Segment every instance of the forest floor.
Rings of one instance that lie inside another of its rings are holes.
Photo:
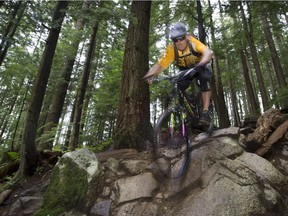
[[[39,204],[42,203],[43,193],[46,186],[48,186],[52,170],[49,170],[44,173],[37,173],[30,177],[28,177],[22,182],[15,187],[7,198],[1,203],[0,208],[0,216],[13,215],[17,216],[24,215],[34,215],[31,211],[35,210],[39,208]],[[23,208],[27,209],[25,205],[29,206],[26,214],[23,212]],[[29,214],[30,211],[33,214]],[[27,199],[22,199],[25,197]],[[37,202],[34,201],[37,200]]]

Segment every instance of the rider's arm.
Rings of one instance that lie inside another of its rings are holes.
[[[161,64],[156,63],[153,67],[151,67],[147,73],[143,78],[144,79],[146,79],[156,75],[160,74],[165,68],[160,65]]]
[[[196,66],[203,66],[210,62],[212,58],[213,53],[212,50],[211,51],[208,47],[203,51],[202,55],[202,59],[201,57],[200,63],[199,61]]]
[[[210,62],[212,58],[213,54],[212,50],[210,49],[205,45],[194,37],[193,36],[189,36],[191,37],[189,38],[192,43],[192,45],[196,52],[201,53],[202,55],[201,59],[197,64],[196,66],[203,66]]]
[[[143,79],[146,79],[153,76],[158,75],[164,70],[173,62],[175,57],[174,54],[174,49],[173,45],[169,45],[166,49],[164,53],[155,65],[151,68],[149,70],[145,76],[144,75]]]

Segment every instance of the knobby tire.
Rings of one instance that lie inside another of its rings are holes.
[[[181,112],[178,110],[168,109],[161,115],[155,127],[154,134],[154,156],[159,168],[164,176],[168,178],[178,178],[184,175],[189,165],[191,148],[190,142],[192,138],[192,134],[191,129],[185,121],[184,128],[182,126],[182,121]],[[185,131],[184,136],[183,133],[183,128]],[[172,124],[174,127],[172,128]]]

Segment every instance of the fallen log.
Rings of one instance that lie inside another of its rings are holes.
[[[10,189],[7,189],[3,191],[0,195],[0,206],[12,192],[14,190]]]
[[[15,160],[9,163],[3,164],[0,168],[0,179],[4,178],[5,176],[10,175],[18,170],[20,162],[18,161],[20,160]]]
[[[246,140],[245,143],[249,152],[254,152],[260,148],[265,143],[267,143],[269,138],[278,127],[285,122],[285,118],[281,113],[279,110],[271,108],[262,114],[257,121],[257,127],[253,133],[249,134],[248,135]]]
[[[134,149],[120,149],[118,150],[109,151],[98,153],[96,154],[97,158],[100,162],[104,162],[105,161],[109,158],[113,158],[118,160],[121,159],[133,159],[137,158],[138,154],[138,151]]]
[[[259,155],[259,156],[263,156],[265,154],[271,149],[272,145],[282,138],[286,133],[288,129],[288,120],[287,120],[279,126],[271,135],[268,139],[255,153]]]

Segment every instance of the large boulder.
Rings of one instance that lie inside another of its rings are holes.
[[[267,160],[255,154],[245,152],[241,147],[240,143],[227,137],[212,140],[199,148],[193,151],[191,155],[191,163],[187,174],[184,179],[172,182],[169,187],[170,191],[166,188],[165,193],[171,195],[177,195],[177,200],[172,208],[165,206],[159,211],[163,211],[165,215],[197,216],[214,215],[214,216],[233,215],[284,215],[288,212],[285,202],[288,185],[286,177]],[[165,208],[170,209],[165,213]],[[182,196],[179,199],[181,192]]]
[[[153,196],[153,192],[157,189],[158,185],[156,181],[151,173],[143,173],[145,174],[120,179],[115,182],[115,186],[116,194],[118,195],[116,200],[118,204],[121,203],[134,200],[136,199],[145,198],[150,198]]]
[[[42,209],[37,215],[59,215],[64,212],[70,211],[72,209],[78,210],[82,212],[86,212],[92,207],[93,203],[101,192],[103,188],[101,185],[103,181],[102,176],[103,172],[95,154],[85,148],[83,149],[67,153],[62,156],[54,168],[52,173],[50,182],[44,196],[44,203]]]

